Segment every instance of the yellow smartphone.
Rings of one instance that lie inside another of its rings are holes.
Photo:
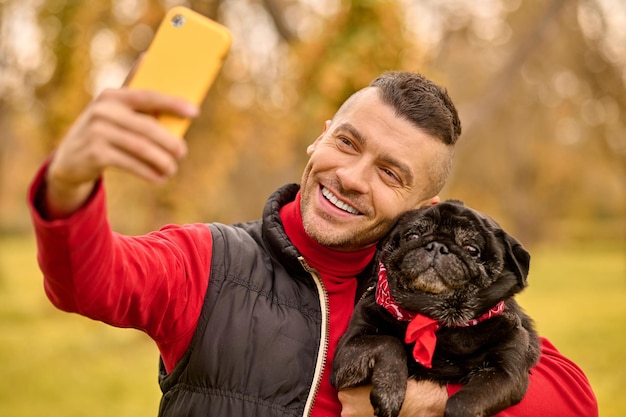
[[[153,90],[181,98],[200,106],[217,75],[231,46],[232,38],[227,28],[201,14],[182,6],[177,6],[168,11],[134,74],[127,84],[129,88]],[[154,115],[164,127],[173,134],[182,137],[190,125],[190,120],[166,114]]]

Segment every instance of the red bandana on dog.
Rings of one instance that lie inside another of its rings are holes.
[[[379,305],[383,307],[398,320],[403,321],[409,321],[405,336],[405,343],[415,343],[413,350],[413,356],[416,361],[427,368],[432,368],[432,359],[436,344],[436,333],[443,325],[437,321],[421,314],[410,311],[399,306],[389,291],[389,287],[386,268],[380,262],[378,277],[378,284],[376,290],[376,300]],[[497,305],[481,316],[462,324],[456,325],[458,327],[466,327],[475,325],[499,314],[504,311],[504,301],[500,301]]]

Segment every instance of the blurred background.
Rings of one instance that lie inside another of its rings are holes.
[[[120,86],[136,58],[146,49],[165,10],[183,4],[224,24],[233,32],[234,44],[224,66],[187,138],[190,151],[177,177],[159,188],[113,171],[106,175],[108,203],[113,228],[124,233],[141,234],[167,223],[220,221],[225,223],[258,218],[267,196],[281,184],[298,181],[306,159],[305,148],[322,132],[323,124],[349,95],[386,69],[415,70],[447,87],[459,110],[463,126],[453,174],[442,196],[456,198],[493,216],[533,252],[529,290],[522,297],[526,307],[536,317],[539,329],[586,371],[600,400],[602,416],[626,416],[626,403],[620,390],[626,383],[626,369],[621,358],[626,349],[626,5],[623,0],[182,0],[0,0],[0,368],[8,373],[0,382],[0,416],[155,415],[159,397],[156,376],[157,351],[141,333],[114,329],[54,310],[43,296],[25,198],[28,183],[83,108],[103,89]]]

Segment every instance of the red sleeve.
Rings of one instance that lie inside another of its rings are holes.
[[[598,407],[596,398],[586,377],[580,368],[570,360],[565,357],[546,339],[542,337],[541,354],[540,361],[531,371],[529,388],[523,400],[518,404],[498,414],[497,417],[560,417],[564,416],[571,417],[598,417]],[[449,385],[448,390],[450,396],[460,389],[461,385]]]
[[[106,217],[105,192],[99,183],[88,203],[68,219],[48,221],[42,217],[37,207],[45,186],[45,165],[37,175],[30,188],[29,201],[37,243],[39,265],[44,277],[44,286],[47,296],[56,307],[116,326],[140,329],[156,341],[167,369],[171,370],[187,348],[194,333],[208,284],[212,252],[212,240],[209,227],[204,224],[169,226],[144,236],[130,237],[112,232]]]

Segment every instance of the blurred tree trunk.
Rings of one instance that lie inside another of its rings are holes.
[[[271,16],[275,26],[278,33],[285,42],[289,44],[293,43],[297,40],[297,36],[289,25],[285,16],[285,13],[281,5],[279,0],[262,0],[263,4],[269,15]]]
[[[473,129],[479,129],[483,126],[490,123],[491,119],[497,115],[497,109],[505,103],[510,100],[511,85],[515,83],[519,75],[518,71],[534,53],[540,53],[542,44],[544,43],[547,31],[554,26],[556,20],[566,4],[574,4],[569,0],[552,0],[543,3],[544,11],[532,22],[526,24],[531,27],[518,43],[507,61],[489,83],[489,89],[474,102],[465,104],[467,108],[463,122],[465,136],[471,136]]]
[[[544,11],[529,25],[530,29],[519,41],[509,59],[491,82],[489,90],[476,102],[468,105],[471,109],[465,120],[465,135],[471,140],[474,130],[484,133],[484,128],[495,125],[492,119],[499,117],[498,109],[503,106],[514,105],[515,100],[511,93],[516,90],[513,86],[519,76],[519,71],[533,54],[541,52],[548,30],[556,25],[556,21],[567,3],[574,4],[568,0],[553,0],[542,4]],[[509,161],[507,177],[509,179],[500,196],[503,205],[506,209],[510,227],[523,242],[530,243],[542,238],[542,228],[538,226],[544,218],[542,207],[536,204],[534,195],[530,191],[537,179],[534,161],[536,157],[523,134],[512,128],[500,138],[506,142],[502,157]]]
[[[189,3],[189,7],[194,10],[214,20],[219,21],[219,15],[218,11],[221,4],[221,0],[191,0]]]

